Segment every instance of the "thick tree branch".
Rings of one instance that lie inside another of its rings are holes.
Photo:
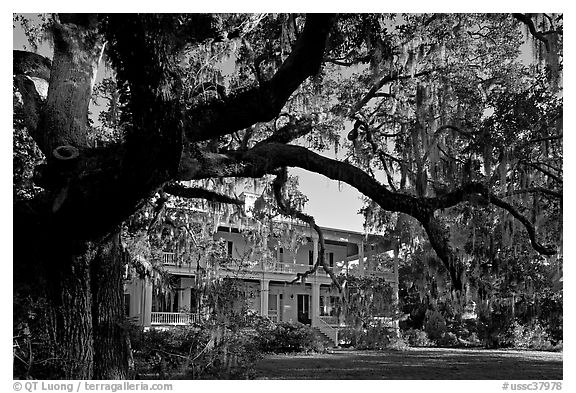
[[[546,36],[541,32],[537,30],[532,19],[527,15],[520,13],[513,13],[512,15],[518,20],[525,24],[528,28],[533,37],[543,42],[546,48],[546,51],[550,51],[550,44]]]
[[[469,183],[456,190],[441,196],[433,198],[427,198],[428,204],[435,210],[449,208],[469,199],[469,197],[475,194],[483,196],[487,202],[506,210],[514,217],[523,224],[529,236],[533,248],[539,253],[543,255],[553,255],[557,252],[555,248],[549,245],[545,246],[538,242],[535,229],[532,223],[525,217],[512,205],[504,201],[494,194],[483,183]]]
[[[344,182],[354,187],[385,210],[404,213],[417,219],[424,224],[429,221],[434,211],[451,207],[470,199],[472,195],[477,194],[482,195],[491,203],[508,211],[523,224],[529,235],[533,248],[538,252],[544,255],[552,255],[557,252],[550,246],[543,246],[537,241],[534,226],[511,205],[502,200],[495,195],[482,183],[468,183],[458,189],[443,195],[431,198],[419,198],[399,192],[392,192],[362,170],[348,163],[334,160],[317,154],[303,147],[271,143],[265,145],[261,145],[237,155],[221,155],[219,159],[223,161],[227,161],[228,175],[242,177],[260,177],[266,174],[274,173],[278,168],[287,167],[297,167],[321,174],[331,179]],[[209,177],[210,171],[200,171],[196,174]]]
[[[50,77],[51,61],[47,58],[38,54],[26,51],[18,50],[13,50],[13,75],[26,75],[30,77],[39,78],[48,81]]]
[[[400,75],[399,71],[394,71],[390,73],[383,75],[372,87],[361,100],[356,103],[350,110],[348,115],[351,117],[363,108],[375,95],[382,87],[388,83],[399,80],[409,79],[418,77],[428,75],[434,71],[428,70],[412,75]]]
[[[534,143],[551,140],[558,140],[563,138],[563,134],[561,133],[557,135],[553,135],[545,137],[537,138],[528,141],[523,145],[531,144],[529,143]]]
[[[284,126],[279,129],[267,138],[256,145],[264,145],[270,143],[277,143],[286,144],[291,142],[294,140],[311,132],[313,127],[313,123],[310,119],[305,119],[295,123],[291,123]]]
[[[50,78],[50,72],[51,64],[50,60],[40,55],[25,51],[13,50],[13,65],[14,85],[20,94],[22,99],[24,115],[24,124],[31,136],[40,148],[42,145],[41,130],[38,129],[40,118],[43,108],[43,101],[47,92],[48,81]],[[43,150],[45,154],[50,152]]]
[[[558,199],[562,199],[563,194],[560,192],[542,187],[531,187],[529,188],[523,189],[511,191],[512,192],[508,192],[503,196],[508,196],[527,193],[540,193],[548,195]]]
[[[262,83],[259,87],[231,96],[228,99],[209,103],[194,108],[190,114],[190,124],[186,136],[189,141],[201,141],[228,134],[248,127],[258,122],[270,121],[279,114],[282,108],[290,96],[300,85],[304,80],[318,72],[322,59],[332,19],[331,15],[309,14],[306,19],[304,30],[296,42],[293,50],[271,79]]]
[[[212,202],[232,204],[240,206],[244,204],[242,200],[201,188],[184,186],[178,183],[169,183],[163,187],[163,191],[172,195],[185,198],[190,198],[203,199]]]
[[[529,166],[541,172],[562,185],[563,181],[562,178],[543,168],[539,165],[523,160],[519,162],[524,165]]]

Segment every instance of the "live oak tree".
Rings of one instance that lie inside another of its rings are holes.
[[[354,186],[372,202],[370,221],[384,220],[390,213],[409,216],[423,228],[431,245],[448,272],[455,292],[461,292],[466,284],[463,255],[455,248],[448,224],[451,209],[464,205],[477,209],[493,205],[522,227],[532,248],[541,255],[556,255],[560,239],[550,236],[544,245],[537,232],[537,215],[529,218],[528,203],[536,210],[557,209],[562,193],[561,75],[562,15],[228,15],[115,15],[63,14],[50,17],[49,29],[55,51],[52,60],[25,51],[14,52],[15,119],[18,139],[30,137],[46,159],[33,170],[34,187],[30,182],[30,162],[19,178],[29,188],[15,199],[14,214],[15,257],[15,277],[21,288],[40,290],[48,300],[51,337],[58,358],[59,378],[125,378],[129,352],[123,328],[122,275],[125,257],[121,242],[121,225],[156,193],[237,203],[233,197],[176,182],[212,179],[247,178],[274,180],[268,190],[282,212],[303,220],[321,232],[312,217],[302,214],[293,203],[286,202],[287,167],[299,167]],[[110,123],[119,136],[95,143],[94,128],[89,125],[89,105],[102,53],[116,74],[108,111]],[[543,66],[530,69],[518,60],[523,31],[535,41]],[[338,146],[339,134],[348,129],[347,158],[338,160],[314,152]],[[317,265],[330,272],[323,260],[322,243]]]

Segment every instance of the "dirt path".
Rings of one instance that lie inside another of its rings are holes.
[[[562,353],[507,350],[420,348],[412,348],[407,351],[372,351],[334,350],[326,354],[302,355],[274,355],[268,356],[256,364],[256,379],[389,379],[412,380],[439,379],[451,380],[460,379],[497,380],[503,379],[510,380],[559,380],[563,379],[562,364]]]

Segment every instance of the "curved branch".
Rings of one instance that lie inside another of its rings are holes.
[[[51,61],[47,58],[37,54],[30,52],[18,50],[13,50],[13,64],[14,86],[21,95],[24,113],[24,124],[31,136],[45,154],[49,154],[49,150],[42,148],[41,132],[38,129],[40,116],[43,108],[43,100],[42,96],[39,92],[35,81],[42,81],[47,85],[50,78]]]
[[[550,50],[550,44],[548,40],[545,35],[541,32],[537,30],[532,19],[527,15],[520,13],[513,13],[512,15],[518,20],[525,24],[528,28],[533,37],[543,42],[548,53]]]
[[[376,93],[386,84],[394,81],[414,78],[427,75],[433,72],[433,70],[428,70],[417,73],[413,75],[402,75],[397,71],[385,74],[372,87],[361,100],[352,107],[349,112],[348,116],[352,117],[356,113],[373,98],[374,98]]]
[[[192,187],[187,187],[177,183],[169,183],[163,187],[163,191],[172,195],[185,198],[193,198],[204,199],[208,201],[213,202],[230,204],[239,205],[237,206],[245,205],[243,201],[239,199],[230,197],[219,193],[207,190],[202,188]]]
[[[529,188],[517,190],[512,191],[505,194],[502,196],[509,196],[518,194],[529,193],[540,193],[551,196],[558,199],[562,199],[562,192],[560,192],[553,190],[547,189],[543,187],[531,187]]]
[[[511,205],[492,194],[484,184],[478,183],[470,183],[463,186],[459,189],[438,197],[430,198],[418,198],[411,195],[398,192],[392,192],[362,170],[348,163],[335,160],[321,156],[303,147],[271,143],[255,147],[234,157],[230,155],[226,158],[231,161],[236,160],[236,170],[228,172],[230,176],[249,177],[260,177],[265,174],[274,173],[279,168],[288,166],[297,167],[321,174],[331,179],[347,183],[375,202],[384,210],[408,214],[421,222],[427,232],[431,244],[439,257],[450,272],[455,288],[459,288],[461,277],[460,267],[456,253],[452,249],[433,213],[437,210],[451,207],[469,199],[475,194],[482,195],[495,205],[508,211],[523,224],[527,231],[533,248],[538,252],[545,255],[554,255],[556,251],[553,247],[541,245],[537,240],[534,226]],[[234,166],[227,164],[229,169]]]
[[[47,58],[38,54],[26,51],[18,50],[13,50],[13,75],[26,75],[30,77],[34,77],[46,80],[47,82],[50,78],[50,70],[52,65],[51,61]]]
[[[312,120],[306,119],[298,122],[294,124],[292,122],[289,124],[280,128],[266,139],[258,143],[257,145],[262,145],[270,143],[279,143],[286,144],[298,138],[311,132],[313,125]]]
[[[308,77],[316,74],[320,68],[332,19],[331,15],[317,14],[309,14],[306,18],[306,23],[302,33],[296,42],[292,52],[269,81],[262,82],[260,86],[232,96],[219,102],[211,102],[194,108],[190,114],[192,123],[187,132],[186,136],[189,141],[201,141],[210,139],[246,128],[258,122],[270,121],[279,114],[282,108],[290,96],[300,85]]]
[[[279,209],[282,214],[295,218],[307,223],[310,227],[314,229],[318,235],[320,248],[319,250],[318,257],[311,269],[303,273],[297,273],[297,276],[291,283],[303,280],[308,276],[316,272],[319,266],[322,266],[325,272],[331,277],[332,281],[340,291],[342,291],[342,287],[334,273],[330,267],[326,266],[325,259],[325,243],[323,233],[321,229],[316,223],[313,217],[303,213],[284,202],[282,192],[284,186],[288,178],[286,167],[282,167],[272,184],[275,199]]]
[[[469,183],[456,190],[441,196],[433,198],[426,198],[432,209],[437,210],[452,207],[464,201],[469,200],[469,197],[475,194],[481,195],[489,202],[509,212],[514,217],[523,224],[529,236],[532,247],[539,253],[543,255],[555,255],[557,252],[553,246],[547,245],[543,245],[536,239],[536,231],[532,223],[525,217],[511,204],[501,199],[490,191],[483,183]]]
[[[524,165],[529,166],[541,172],[557,182],[561,184],[563,183],[563,180],[558,176],[536,164],[521,159],[520,163]]]

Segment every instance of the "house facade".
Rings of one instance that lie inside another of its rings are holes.
[[[291,221],[287,228],[300,239],[298,247],[286,247],[277,239],[270,238],[267,244],[271,257],[265,260],[252,260],[246,257],[252,246],[242,230],[241,223],[228,219],[220,222],[214,238],[224,242],[231,263],[213,268],[211,273],[219,277],[233,277],[241,280],[253,295],[250,299],[250,310],[278,322],[300,322],[317,328],[333,340],[337,341],[337,327],[341,324],[339,305],[340,296],[329,275],[320,267],[303,280],[295,281],[299,273],[307,272],[318,258],[319,247],[318,234],[305,224]],[[162,254],[162,263],[176,289],[169,294],[160,296],[151,280],[132,279],[125,286],[126,311],[130,319],[145,327],[183,325],[192,322],[199,315],[195,307],[195,278],[199,268],[206,267],[207,260],[181,261],[174,252],[166,251]],[[332,269],[335,274],[345,273],[363,276],[375,276],[384,278],[392,287],[397,299],[398,283],[398,271],[397,264],[387,269],[378,265],[372,256],[391,249],[390,242],[380,236],[368,236],[363,233],[331,228],[322,228],[325,246],[325,261]],[[247,212],[254,203],[256,194],[243,193],[240,197],[244,199]]]

